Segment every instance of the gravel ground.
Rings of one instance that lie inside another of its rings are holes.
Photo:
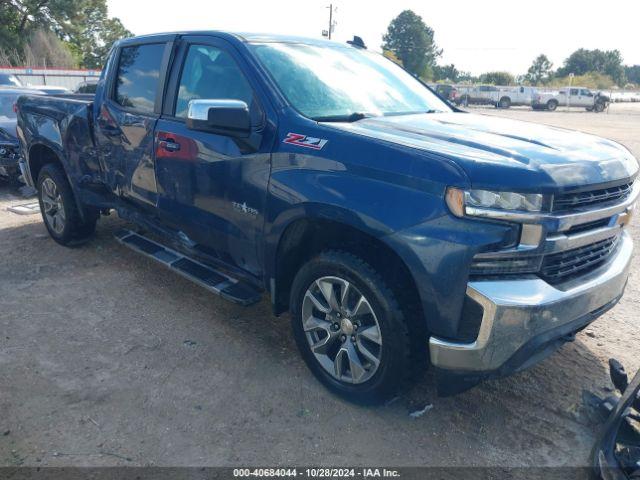
[[[620,304],[550,358],[530,370],[505,379],[488,382],[454,398],[436,398],[433,378],[428,372],[414,389],[387,406],[370,408],[351,405],[329,394],[308,372],[296,350],[291,335],[288,316],[273,318],[267,300],[249,308],[238,307],[214,296],[117,243],[112,235],[125,222],[111,217],[100,222],[95,240],[81,247],[67,250],[49,239],[38,215],[22,216],[6,211],[9,206],[26,202],[14,189],[1,185],[0,196],[0,465],[59,466],[164,465],[177,466],[286,465],[420,465],[569,466],[586,464],[598,427],[581,397],[584,389],[603,395],[609,385],[606,363],[611,356],[620,359],[633,372],[640,367],[639,290],[640,266],[635,258],[626,294]],[[625,143],[640,159],[640,105],[613,105],[609,114],[476,109],[482,113],[545,123],[594,133]],[[432,403],[433,408],[417,419],[409,413]],[[630,227],[637,242],[639,221]]]

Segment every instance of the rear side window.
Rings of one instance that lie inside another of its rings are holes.
[[[166,44],[148,44],[122,48],[120,55],[115,90],[115,101],[121,106],[133,109],[142,113],[153,113],[159,85],[160,72],[165,45]]]

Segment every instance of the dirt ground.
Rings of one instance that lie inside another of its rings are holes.
[[[583,404],[582,393],[586,389],[604,396],[609,385],[606,363],[611,356],[620,359],[631,373],[640,368],[640,259],[635,258],[627,291],[620,304],[550,358],[530,370],[505,379],[488,382],[454,398],[437,398],[430,373],[414,389],[385,407],[367,408],[351,405],[330,394],[308,372],[292,341],[288,316],[273,318],[267,299],[247,309],[226,302],[117,243],[112,234],[126,223],[112,216],[100,221],[95,240],[79,248],[66,249],[49,240],[39,215],[21,216],[7,211],[7,207],[27,202],[14,190],[2,184],[0,196],[0,466],[42,466],[161,465],[165,466],[370,465],[417,466],[423,465],[570,466],[586,464],[598,427],[589,408]],[[640,159],[640,105],[613,105],[608,115],[583,112],[475,109],[479,112],[587,131],[622,142]],[[434,407],[418,419],[409,413],[431,403]],[[637,218],[631,229],[638,246],[640,223]]]

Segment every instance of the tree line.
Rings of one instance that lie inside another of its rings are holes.
[[[458,69],[454,64],[440,65],[436,62],[444,51],[436,45],[434,30],[425,23],[421,17],[411,10],[405,10],[392,20],[383,39],[382,47],[386,56],[401,64],[411,73],[427,81],[445,81],[459,83],[483,83],[501,85],[527,84],[537,86],[558,86],[568,84],[570,75],[574,75],[573,84],[596,88],[623,87],[628,84],[640,85],[640,65],[625,66],[620,52],[616,49],[611,51],[579,49],[571,54],[560,68],[553,70],[553,64],[546,55],[542,54],[535,58],[531,66],[526,73],[517,77],[508,72],[499,71],[486,73],[476,76]]]
[[[123,25],[119,19],[108,16],[106,0],[0,0],[0,65],[27,66],[35,67],[52,66],[67,68],[101,68],[108,52],[115,40],[133,35]]]

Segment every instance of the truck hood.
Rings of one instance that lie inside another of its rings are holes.
[[[367,118],[353,123],[335,123],[330,126],[354,133],[421,150],[426,155],[434,155],[447,158],[459,165],[466,173],[473,188],[514,189],[525,191],[556,191],[560,189],[612,182],[636,176],[639,167],[637,161],[627,149],[616,143],[593,135],[539,124],[481,115],[452,112]]]

